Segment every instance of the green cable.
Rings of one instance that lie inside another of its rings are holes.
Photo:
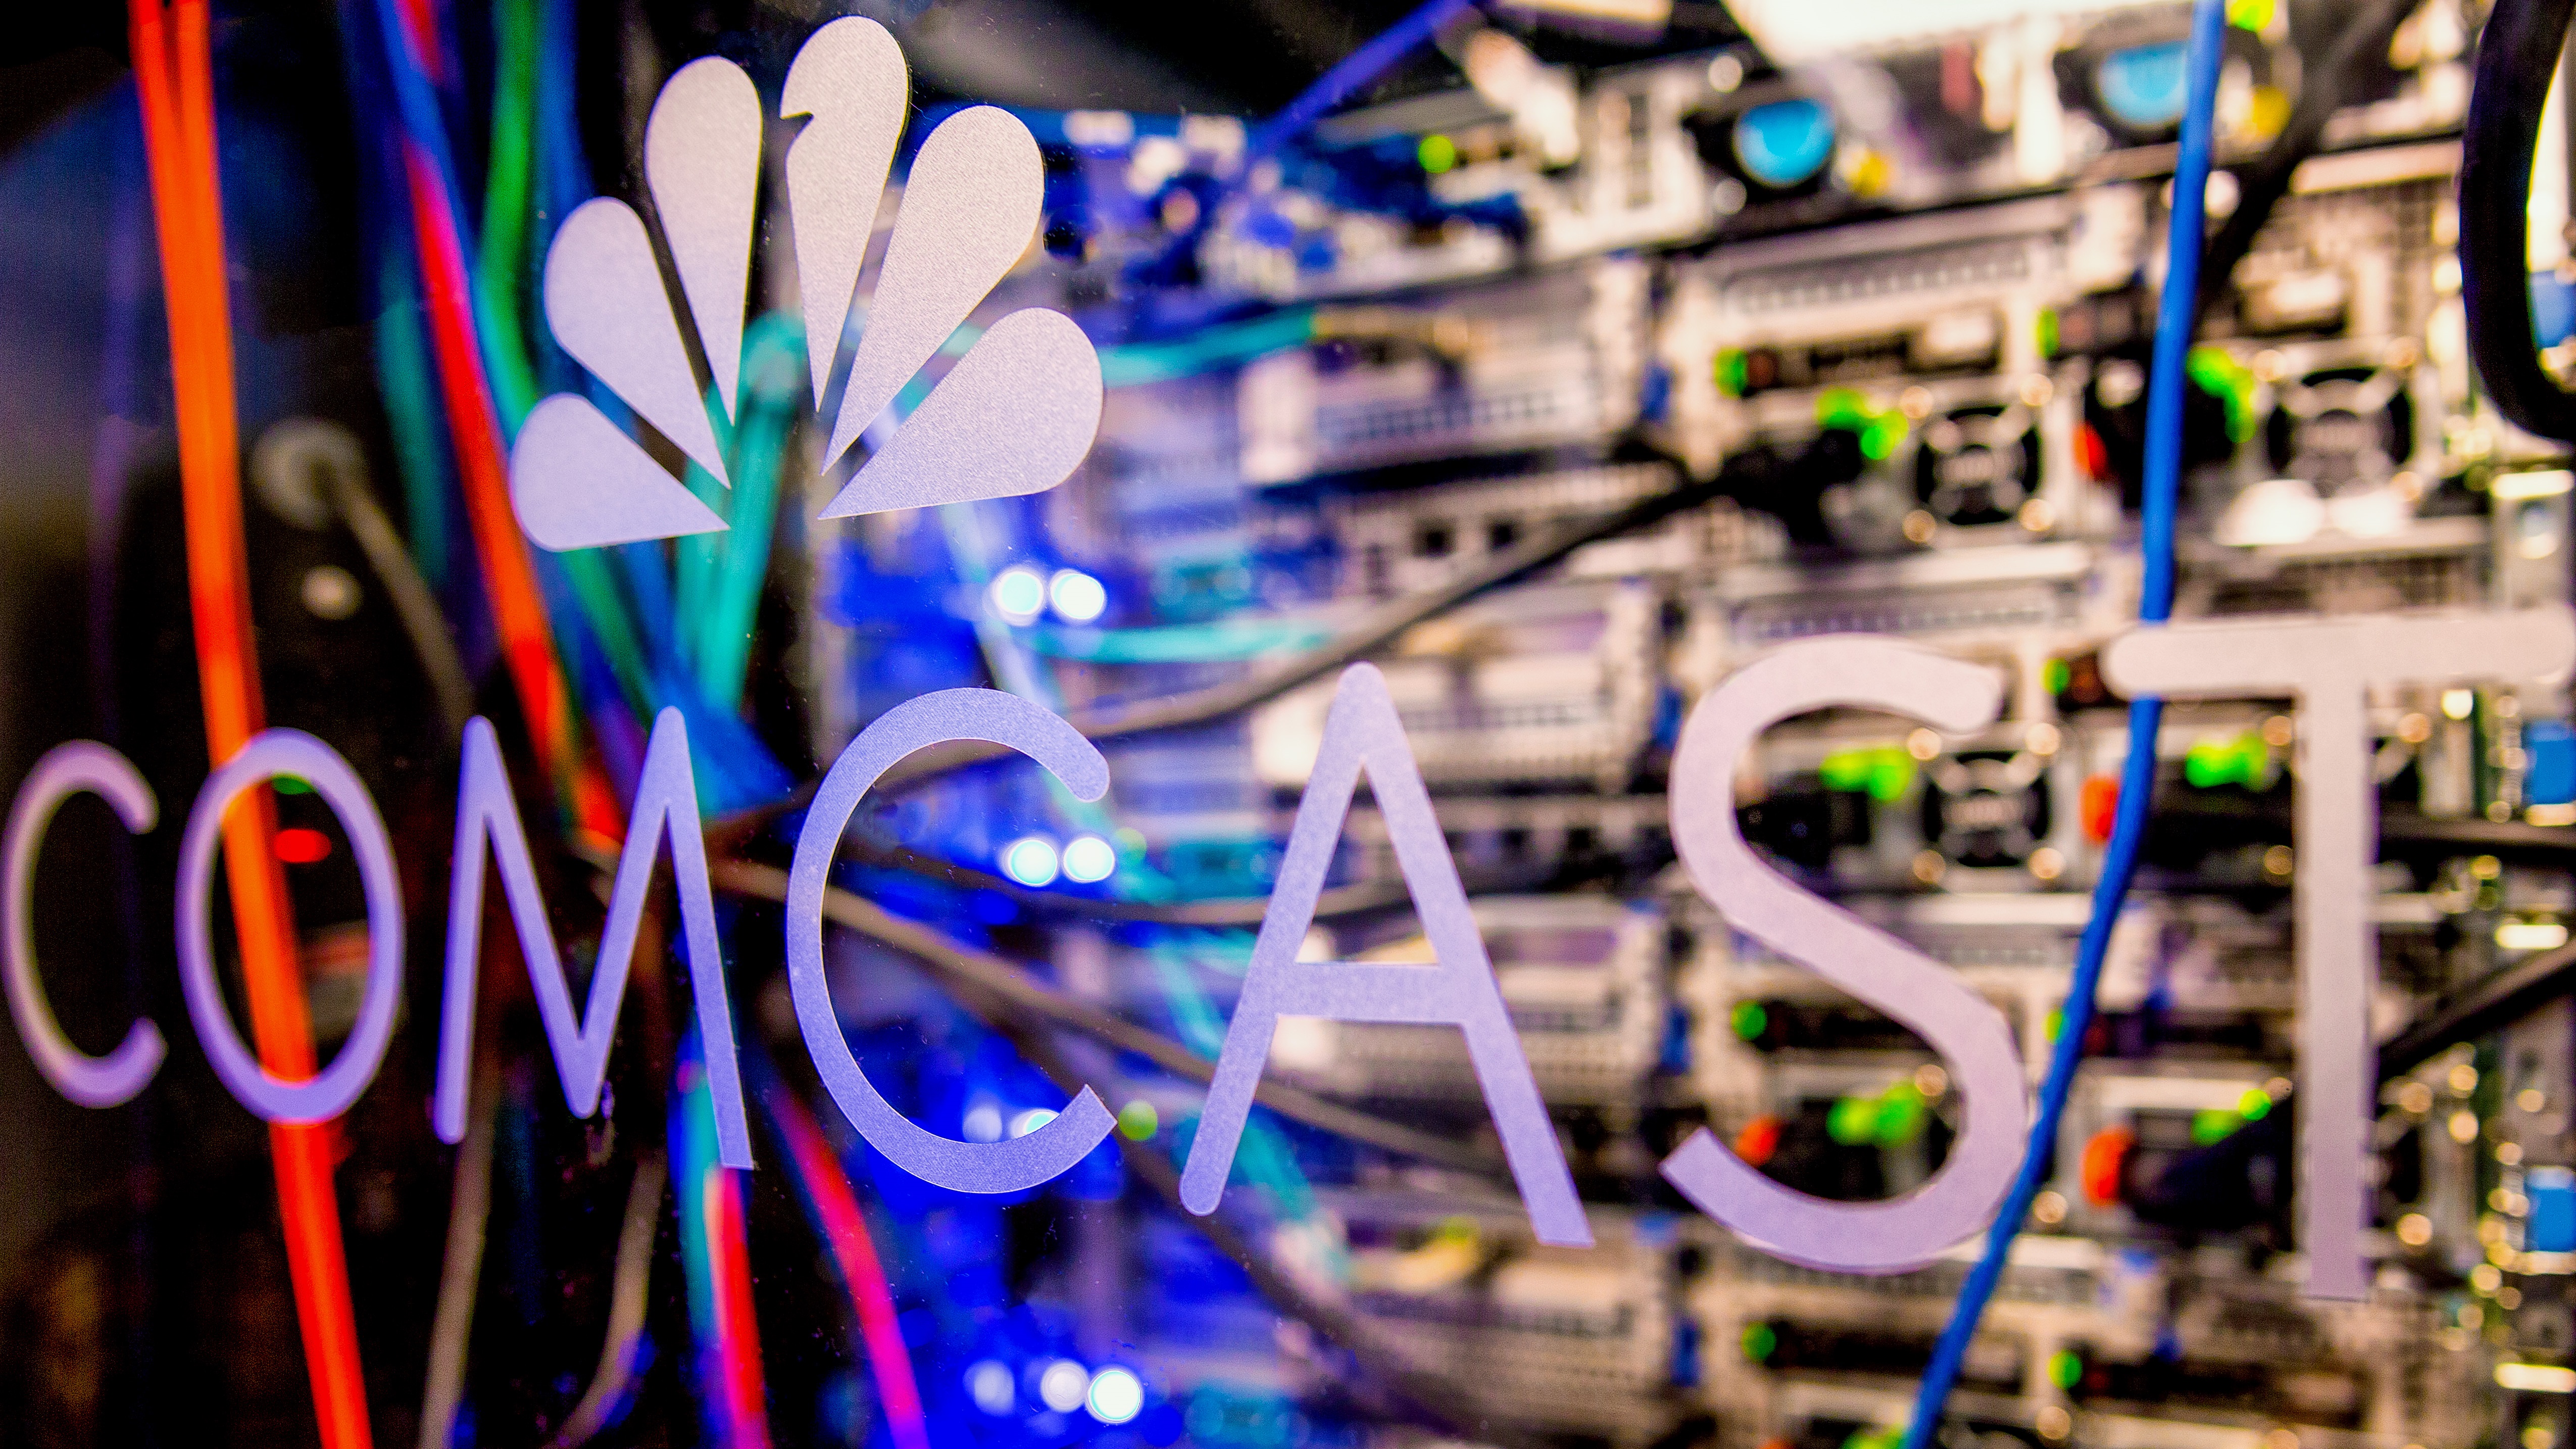
[[[712,586],[729,533],[721,531],[680,536],[672,540],[674,560],[673,591],[675,648],[682,668],[697,676],[700,662],[699,623],[709,609]],[[732,526],[732,490],[693,462],[684,469],[685,485],[709,510]],[[719,434],[720,444],[729,441]]]
[[[783,312],[771,312],[754,322],[747,339],[743,419],[737,433],[730,532],[724,535],[705,611],[693,618],[698,631],[697,669],[704,692],[718,707],[740,709],[761,588],[766,577],[788,450],[808,383],[801,324]]]
[[[581,608],[638,720],[654,719],[658,696],[645,651],[638,640],[606,556],[598,549],[580,549],[556,554]]]
[[[433,589],[442,589],[449,579],[448,504],[445,492],[437,406],[428,380],[425,347],[409,258],[402,247],[389,245],[382,250],[379,288],[383,306],[376,334],[375,361],[403,494],[407,535],[414,562]]]
[[[531,188],[538,35],[534,0],[495,0],[493,21],[496,49],[491,139],[477,264],[476,289],[486,326],[482,330],[495,398],[510,434],[536,403],[538,390],[521,315],[519,270],[527,245]]]

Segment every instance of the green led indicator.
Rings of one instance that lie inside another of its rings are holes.
[[[1767,1028],[1768,1022],[1767,1011],[1759,1002],[1741,1001],[1736,1004],[1730,1013],[1730,1028],[1739,1039],[1751,1042],[1761,1037]]]
[[[1746,1326],[1741,1335],[1741,1348],[1747,1360],[1757,1364],[1766,1363],[1778,1349],[1778,1337],[1776,1331],[1766,1322],[1756,1322]]]
[[[2250,790],[2261,790],[2270,784],[2274,774],[2271,748],[2257,732],[2248,731],[2229,739],[2195,741],[2186,752],[2184,771],[2186,782],[2196,788],[2212,788],[2224,785],[2238,785]]]
[[[1117,1112],[1116,1125],[1121,1135],[1131,1141],[1142,1142],[1152,1139],[1159,1129],[1159,1112],[1152,1103],[1138,1098],[1126,1104]]]
[[[1738,399],[1744,395],[1747,379],[1747,356],[1741,349],[1720,349],[1715,358],[1714,370],[1716,385],[1723,396]]]
[[[291,775],[280,775],[273,778],[272,785],[277,793],[289,795],[301,795],[313,793],[313,787],[304,779]]]
[[[2044,667],[2043,674],[2044,687],[2051,695],[2062,695],[2071,685],[2071,668],[2065,660],[2051,658]]]
[[[1893,803],[1905,797],[1914,783],[1918,767],[1911,755],[1900,746],[1877,746],[1836,751],[1826,756],[1819,766],[1820,776],[1829,789],[1848,792],[1865,792],[1880,803]]]
[[[2060,1350],[2050,1356],[2047,1365],[2049,1380],[2061,1390],[2072,1390],[2082,1378],[2084,1366],[2081,1356],[2072,1350]]]
[[[1816,405],[1819,425],[1856,433],[1863,456],[1875,462],[1890,457],[1906,435],[1908,425],[1900,410],[1874,408],[1865,395],[1849,387],[1834,387],[1820,394]]]
[[[2244,1118],[2234,1111],[2210,1109],[2194,1113],[2191,1125],[2191,1135],[2195,1145],[2210,1146],[2226,1139],[2243,1125]]]
[[[1837,1100],[1829,1110],[1827,1124],[1829,1138],[1839,1145],[1851,1147],[1870,1145],[1875,1133],[1878,1117],[1877,1104],[1873,1099],[1861,1096],[1848,1096]]]
[[[1456,144],[1443,134],[1433,134],[1423,138],[1418,145],[1418,159],[1423,170],[1429,175],[1439,175],[1451,170],[1459,160]]]
[[[2203,392],[2218,398],[2225,404],[2230,440],[2241,444],[2251,438],[2254,428],[2254,398],[2258,383],[2251,370],[2220,348],[2212,346],[2194,347],[2187,356],[2187,373]]]
[[[2040,311],[2036,325],[2038,351],[2044,357],[2054,358],[2057,354],[2060,340],[2059,322],[2057,310],[2051,308]]]
[[[2259,1121],[2266,1117],[2274,1104],[2272,1098],[2260,1088],[2249,1089],[2240,1099],[2237,1108],[2238,1115],[2248,1122]]]

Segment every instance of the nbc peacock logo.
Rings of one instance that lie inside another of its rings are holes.
[[[623,200],[594,199],[567,216],[547,252],[543,311],[558,343],[649,430],[728,487],[716,418],[735,419],[761,173],[764,108],[750,77],[728,60],[707,57],[683,67],[662,88],[647,123],[644,170],[657,222],[683,297],[673,304],[644,219]],[[1043,167],[1034,139],[1013,115],[978,106],[949,116],[918,147],[831,421],[822,467],[834,467],[1022,257],[1036,232],[1042,203]],[[1042,492],[1066,479],[1092,446],[1103,402],[1099,357],[1080,329],[1063,314],[1035,307],[1010,313],[988,328],[817,515],[828,518]],[[894,38],[877,22],[852,16],[820,28],[799,51],[782,88],[782,115],[809,118],[785,156],[787,200],[818,421],[831,390],[883,192],[908,113],[908,67]],[[511,491],[521,526],[538,545],[557,551],[720,531],[727,525],[632,434],[581,394],[554,393],[530,411],[511,450]],[[681,330],[684,317],[699,341],[711,387],[702,382]]]

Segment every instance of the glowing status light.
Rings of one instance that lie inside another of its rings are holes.
[[[1067,622],[1078,624],[1089,623],[1101,617],[1107,606],[1106,588],[1097,578],[1075,569],[1062,569],[1054,574],[1048,585],[1048,595],[1056,613]]]
[[[988,1102],[981,1102],[970,1107],[963,1116],[962,1129],[968,1141],[989,1143],[1001,1140],[1004,1125],[1002,1112],[998,1105]]]
[[[995,610],[1008,622],[1021,625],[1034,622],[1045,606],[1047,599],[1047,582],[1036,569],[1021,564],[1005,570],[994,578],[989,588],[990,600]]]
[[[1093,835],[1077,836],[1064,847],[1061,862],[1063,873],[1070,881],[1082,884],[1096,883],[1109,877],[1115,870],[1117,863],[1116,851],[1108,841]]]
[[[1459,155],[1455,143],[1445,135],[1433,134],[1423,138],[1418,146],[1417,157],[1422,168],[1427,174],[1438,175],[1450,170],[1458,163]]]
[[[964,1378],[970,1397],[979,1409],[990,1415],[1008,1414],[1016,1404],[1012,1373],[1007,1366],[995,1360],[988,1359],[976,1362],[967,1369]]]
[[[1733,139],[1736,156],[1750,178],[1774,190],[1786,189],[1806,181],[1823,169],[1834,153],[1835,127],[1832,113],[1814,99],[1794,98],[1752,107],[1737,118]]]
[[[1040,1375],[1038,1387],[1039,1396],[1047,1408],[1058,1413],[1070,1413],[1084,1405],[1091,1383],[1091,1376],[1081,1365],[1070,1360],[1059,1359],[1049,1363]]]
[[[1117,1131],[1129,1140],[1141,1142],[1151,1140],[1159,1129],[1159,1112],[1151,1102],[1139,1099],[1128,1102],[1117,1114]]]
[[[1087,1397],[1087,1405],[1093,1417],[1106,1424],[1123,1424],[1135,1418],[1143,1407],[1143,1385],[1134,1373],[1124,1368],[1112,1366],[1103,1369],[1091,1377]]]
[[[1013,881],[1028,888],[1042,888],[1053,883],[1059,876],[1059,860],[1055,845],[1041,837],[1029,836],[1014,841],[1004,848],[1001,857],[1002,872]]]
[[[1021,1112],[1012,1119],[1010,1126],[1010,1135],[1015,1138],[1028,1136],[1054,1120],[1059,1114],[1054,1110],[1042,1108],[1033,1108]]]

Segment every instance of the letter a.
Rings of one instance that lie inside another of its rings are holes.
[[[442,1140],[453,1144],[463,1137],[483,902],[485,842],[489,840],[571,1111],[584,1118],[595,1113],[661,839],[668,834],[722,1166],[748,1170],[753,1164],[686,734],[680,712],[666,707],[656,718],[620,858],[586,1011],[577,1013],[534,874],[527,841],[490,723],[479,716],[466,725],[455,841],[439,1060],[432,1124]]]
[[[1351,1022],[1458,1026],[1539,1242],[1588,1248],[1593,1241],[1566,1164],[1508,1014],[1456,869],[1382,675],[1372,665],[1355,664],[1343,673],[1330,707],[1318,757],[1296,816],[1278,879],[1217,1065],[1180,1186],[1183,1204],[1196,1215],[1214,1212],[1228,1177],[1279,1017],[1308,1015]],[[1310,926],[1361,771],[1368,772],[1398,864],[1434,952],[1435,965],[1298,962],[1295,955]]]

